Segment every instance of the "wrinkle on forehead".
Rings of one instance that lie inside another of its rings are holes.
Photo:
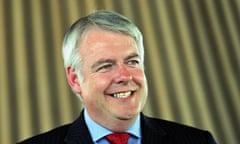
[[[93,45],[97,47],[104,46],[106,46],[101,42],[104,42],[106,39],[110,41],[110,40],[114,42],[112,44],[117,46],[118,45],[122,44],[122,42],[118,40],[120,38],[116,35],[122,36],[120,37],[124,39],[124,43],[128,45],[134,43],[136,47],[136,43],[134,39],[128,35],[122,34],[124,33],[120,33],[109,31],[103,30],[95,28],[90,30],[83,36],[80,41],[80,46],[82,42],[83,43],[88,44],[86,45],[91,46]]]

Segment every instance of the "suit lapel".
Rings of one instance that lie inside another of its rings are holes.
[[[67,135],[65,139],[65,143],[68,144],[93,144],[93,142],[91,138],[91,136],[89,132],[86,124],[84,120],[84,119],[83,110],[79,118],[74,122],[73,123],[69,128]]]
[[[142,136],[142,144],[160,144],[164,139],[164,135],[165,137],[166,133],[163,129],[163,128],[158,125],[155,121],[147,117],[142,114],[141,115],[141,120]]]

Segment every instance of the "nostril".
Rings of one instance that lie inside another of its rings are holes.
[[[125,85],[129,83],[132,79],[132,76],[128,76],[130,77],[119,77],[115,79],[115,81],[117,84],[121,84]]]

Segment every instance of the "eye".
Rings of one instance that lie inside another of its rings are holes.
[[[139,63],[139,60],[130,60],[126,63],[129,65],[135,66],[139,65],[140,61]]]
[[[98,67],[100,68],[96,68],[98,69],[95,71],[100,72],[101,72],[101,73],[109,71],[112,66],[112,64],[105,64],[100,66]]]

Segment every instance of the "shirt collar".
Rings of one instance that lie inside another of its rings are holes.
[[[85,121],[90,133],[92,138],[95,142],[107,135],[111,134],[112,132],[112,131],[95,122],[96,121],[92,120],[88,113],[86,109],[84,111],[84,115]],[[135,136],[136,137],[140,138],[141,137],[140,120],[140,115],[138,115],[135,122],[133,124],[130,128],[125,131]]]

